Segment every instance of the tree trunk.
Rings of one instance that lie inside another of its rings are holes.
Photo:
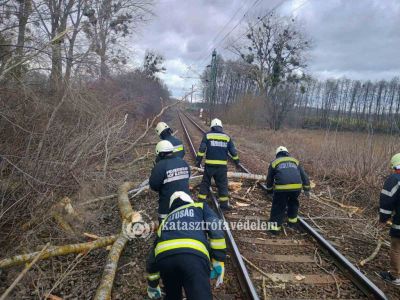
[[[52,64],[50,78],[51,89],[54,90],[58,90],[61,88],[62,76],[62,58],[61,41],[56,41],[52,46],[52,56],[51,60]]]
[[[18,29],[17,46],[15,51],[16,57],[16,62],[18,62],[22,60],[24,51],[25,39],[26,27],[29,16],[32,10],[32,5],[31,0],[19,0],[18,17]],[[15,75],[18,79],[19,78],[21,77],[23,72],[22,73],[23,64],[19,65],[15,68]]]
[[[81,2],[79,2],[77,8],[76,16],[76,20],[77,21],[73,22],[74,28],[74,32],[73,30],[72,36],[69,40],[69,46],[68,50],[66,66],[65,75],[65,82],[68,83],[70,79],[74,62],[74,48],[76,39],[79,32],[79,27],[81,22],[82,16],[81,6]]]
[[[101,62],[100,65],[100,75],[102,79],[104,79],[108,77],[108,69],[106,61],[106,57],[105,54],[102,54],[100,57]]]

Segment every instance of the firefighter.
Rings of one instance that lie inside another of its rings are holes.
[[[232,156],[233,160],[238,167],[239,163],[239,158],[233,142],[229,136],[223,132],[222,122],[218,119],[213,119],[211,122],[211,131],[205,133],[201,142],[196,159],[196,166],[200,167],[203,156],[205,155],[205,165],[203,177],[200,187],[198,198],[204,201],[207,197],[212,177],[214,179],[218,189],[219,201],[221,209],[230,210],[228,189],[227,170],[227,166],[228,152]]]
[[[189,194],[189,188],[190,166],[182,159],[174,155],[174,147],[168,140],[161,140],[156,146],[157,162],[151,172],[149,183],[151,189],[159,193],[158,219],[160,224],[167,215],[169,210],[169,202],[172,194],[177,191],[183,191]],[[159,277],[158,270],[154,269],[153,264],[155,258],[153,248],[147,259],[147,263],[146,267],[147,271],[148,287],[147,292],[150,299],[157,299],[161,297],[161,292],[159,286]]]
[[[386,180],[380,195],[380,204],[379,215],[380,226],[382,229],[391,218],[392,223],[390,231],[391,240],[390,259],[390,271],[379,272],[379,274],[382,279],[397,286],[400,286],[400,153],[398,153],[392,157],[390,166],[393,172]]]
[[[308,198],[310,194],[310,183],[307,175],[304,171],[298,160],[290,156],[287,147],[281,146],[276,149],[276,159],[271,162],[269,166],[267,180],[267,193],[273,193],[273,198],[269,222],[269,231],[273,234],[278,234],[281,229],[287,207],[288,226],[297,229],[299,203],[298,198],[302,189],[303,189]]]
[[[217,277],[217,285],[222,284],[225,270],[224,262],[226,257],[226,244],[222,227],[222,222],[205,202],[195,203],[187,193],[179,191],[171,195],[169,213],[163,221],[158,229],[157,235],[158,237],[156,246],[154,252],[156,259],[156,265],[160,272],[161,278],[164,284],[166,296],[165,300],[177,300],[182,299],[182,288],[184,289],[187,299],[194,300],[211,300],[212,296],[210,279]]]
[[[156,133],[157,133],[161,140],[166,140],[170,142],[171,142],[174,147],[174,151],[175,155],[181,158],[183,158],[185,154],[185,152],[182,141],[179,140],[179,139],[172,135],[172,131],[170,127],[164,122],[159,122],[156,127]]]
[[[174,155],[174,147],[170,141],[162,140],[156,146],[156,152],[158,160],[151,172],[149,183],[151,189],[159,193],[159,206],[158,213],[161,220],[165,218],[169,209],[168,205],[170,197],[175,191],[184,191],[189,193],[189,187],[190,167],[183,159]]]

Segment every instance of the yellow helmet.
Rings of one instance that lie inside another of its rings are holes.
[[[216,118],[212,120],[211,123],[210,128],[211,126],[211,128],[216,126],[223,127],[222,125],[222,121],[220,119]]]
[[[179,191],[175,192],[171,195],[170,200],[169,207],[171,207],[174,201],[179,198],[180,199],[185,202],[190,203],[194,203],[194,202],[190,196],[186,193],[182,191]]]
[[[157,134],[159,135],[166,129],[171,128],[164,122],[159,122],[156,127],[156,129],[155,129]]]
[[[391,167],[391,168],[396,169],[400,169],[400,153],[395,154],[391,159],[391,163],[390,161]]]
[[[163,141],[158,142],[156,146],[156,154],[164,153],[173,152],[174,148],[174,147],[171,142],[170,142],[166,140],[161,140]]]
[[[274,154],[277,154],[281,152],[288,152],[288,149],[287,148],[283,146],[279,146],[276,150],[276,153]]]

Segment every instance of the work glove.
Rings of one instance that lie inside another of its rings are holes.
[[[217,278],[216,285],[216,287],[223,283],[224,276],[225,270],[224,262],[218,261],[214,259],[212,259],[212,269],[210,275],[210,279],[214,279]]]
[[[147,292],[149,299],[161,299],[162,294],[161,291],[160,287],[158,286],[154,288],[150,286],[147,287]]]
[[[311,196],[310,191],[304,191],[304,195],[308,198],[310,198],[310,194]]]

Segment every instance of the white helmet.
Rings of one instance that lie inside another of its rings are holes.
[[[281,152],[289,152],[287,148],[283,146],[279,146],[276,150],[276,154],[277,154]]]
[[[158,142],[156,146],[156,154],[164,153],[173,152],[174,148],[171,142],[167,141],[168,140],[163,140],[159,142]]]
[[[179,198],[180,199],[185,202],[190,203],[194,203],[194,202],[188,194],[182,191],[178,191],[176,192],[175,192],[171,195],[170,200],[169,207],[171,207],[174,201]]]
[[[164,122],[159,122],[156,127],[156,129],[155,129],[157,134],[159,135],[166,129],[171,128]]]
[[[211,128],[216,126],[223,127],[222,125],[222,121],[220,119],[216,118],[212,120],[211,123],[210,128],[211,126]]]

